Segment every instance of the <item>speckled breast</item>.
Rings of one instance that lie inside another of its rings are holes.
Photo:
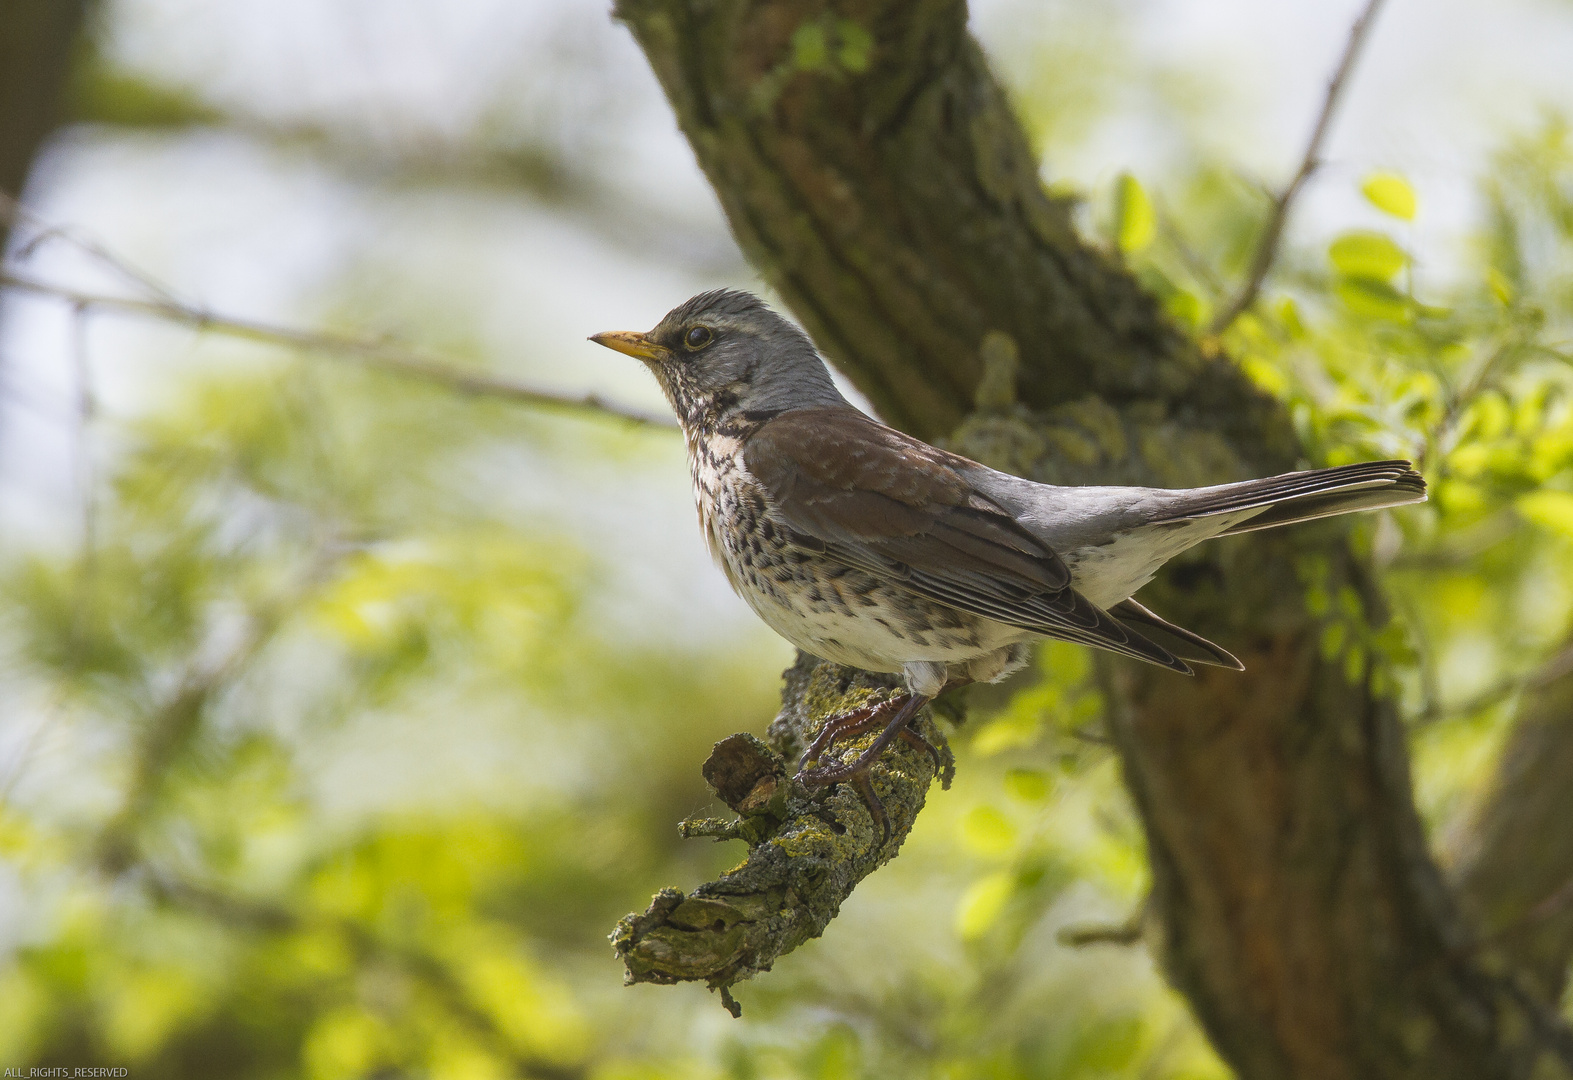
[[[741,458],[741,442],[718,437],[691,445],[691,462],[696,506],[707,545],[735,591],[774,631],[805,651],[831,661],[871,671],[898,672],[907,662],[924,660],[961,664],[1033,635],[1028,632],[947,607],[817,553],[790,545],[771,508],[768,492],[749,475]]]

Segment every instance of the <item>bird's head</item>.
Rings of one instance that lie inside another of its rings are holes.
[[[595,334],[589,340],[640,359],[654,372],[685,429],[691,432],[711,431],[731,420],[757,420],[795,409],[845,404],[812,343],[800,329],[773,311],[757,297],[742,291],[718,290],[698,295],[668,313],[649,333],[618,331]]]

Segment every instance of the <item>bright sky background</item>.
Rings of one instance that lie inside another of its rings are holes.
[[[653,410],[664,404],[642,369],[583,341],[594,330],[645,326],[702,286],[760,284],[733,250],[718,209],[629,34],[586,0],[225,0],[112,0],[110,51],[123,64],[270,124],[351,132],[364,153],[335,165],[276,142],[208,131],[162,134],[78,130],[61,139],[39,169],[27,198],[36,214],[99,239],[188,298],[223,312],[311,327],[330,319],[341,328],[477,342],[505,373],[557,388],[598,391]],[[1067,1],[980,0],[973,24],[1014,81],[1031,77],[1032,42],[1054,36],[1117,52],[1130,74],[1102,88],[1116,110],[1083,144],[1046,162],[1045,175],[1102,191],[1123,168],[1152,179],[1173,162],[1178,122],[1266,184],[1279,185],[1293,170],[1358,3],[1297,0],[1128,0],[1092,8]],[[1382,14],[1329,146],[1328,160],[1291,222],[1300,235],[1322,235],[1375,219],[1356,193],[1359,179],[1377,167],[1408,174],[1422,199],[1412,238],[1424,270],[1442,275],[1472,221],[1471,176],[1506,133],[1532,128],[1544,108],[1573,109],[1573,2],[1555,0],[1392,0]],[[678,441],[663,457],[610,474],[516,462],[505,495],[526,516],[548,518],[581,535],[626,570],[630,622],[713,635],[760,632],[709,566],[695,532]],[[77,527],[76,391],[70,318],[58,303],[10,297],[0,332],[0,508],[6,544],[68,541]],[[265,361],[269,352],[142,321],[103,316],[91,320],[84,350],[99,404],[109,416],[133,415],[166,400],[180,372]],[[439,151],[484,130],[528,130],[596,180],[595,211],[541,204],[494,186],[422,188],[386,177],[386,158]],[[30,272],[86,287],[117,288],[121,284],[65,245],[50,245],[29,263]],[[1177,87],[1202,107],[1183,122],[1154,102]],[[115,448],[100,438],[95,449],[102,470]]]

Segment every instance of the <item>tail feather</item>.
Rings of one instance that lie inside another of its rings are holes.
[[[1222,648],[1192,632],[1168,622],[1133,599],[1129,598],[1108,608],[1108,613],[1121,623],[1159,646],[1183,661],[1244,671],[1244,667],[1239,660]]]
[[[1407,460],[1388,460],[1292,473],[1187,492],[1162,521],[1188,520],[1260,508],[1262,512],[1228,528],[1222,535],[1231,535],[1341,514],[1421,502],[1427,498],[1425,481]]]

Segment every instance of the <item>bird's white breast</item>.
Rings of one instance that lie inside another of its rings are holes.
[[[715,435],[701,442],[697,436],[690,434],[687,439],[693,494],[702,534],[713,560],[726,574],[735,591],[743,592],[727,559],[725,539],[721,529],[722,503],[733,496],[728,490],[739,478],[737,474],[747,472],[741,457],[742,441],[734,437]]]

